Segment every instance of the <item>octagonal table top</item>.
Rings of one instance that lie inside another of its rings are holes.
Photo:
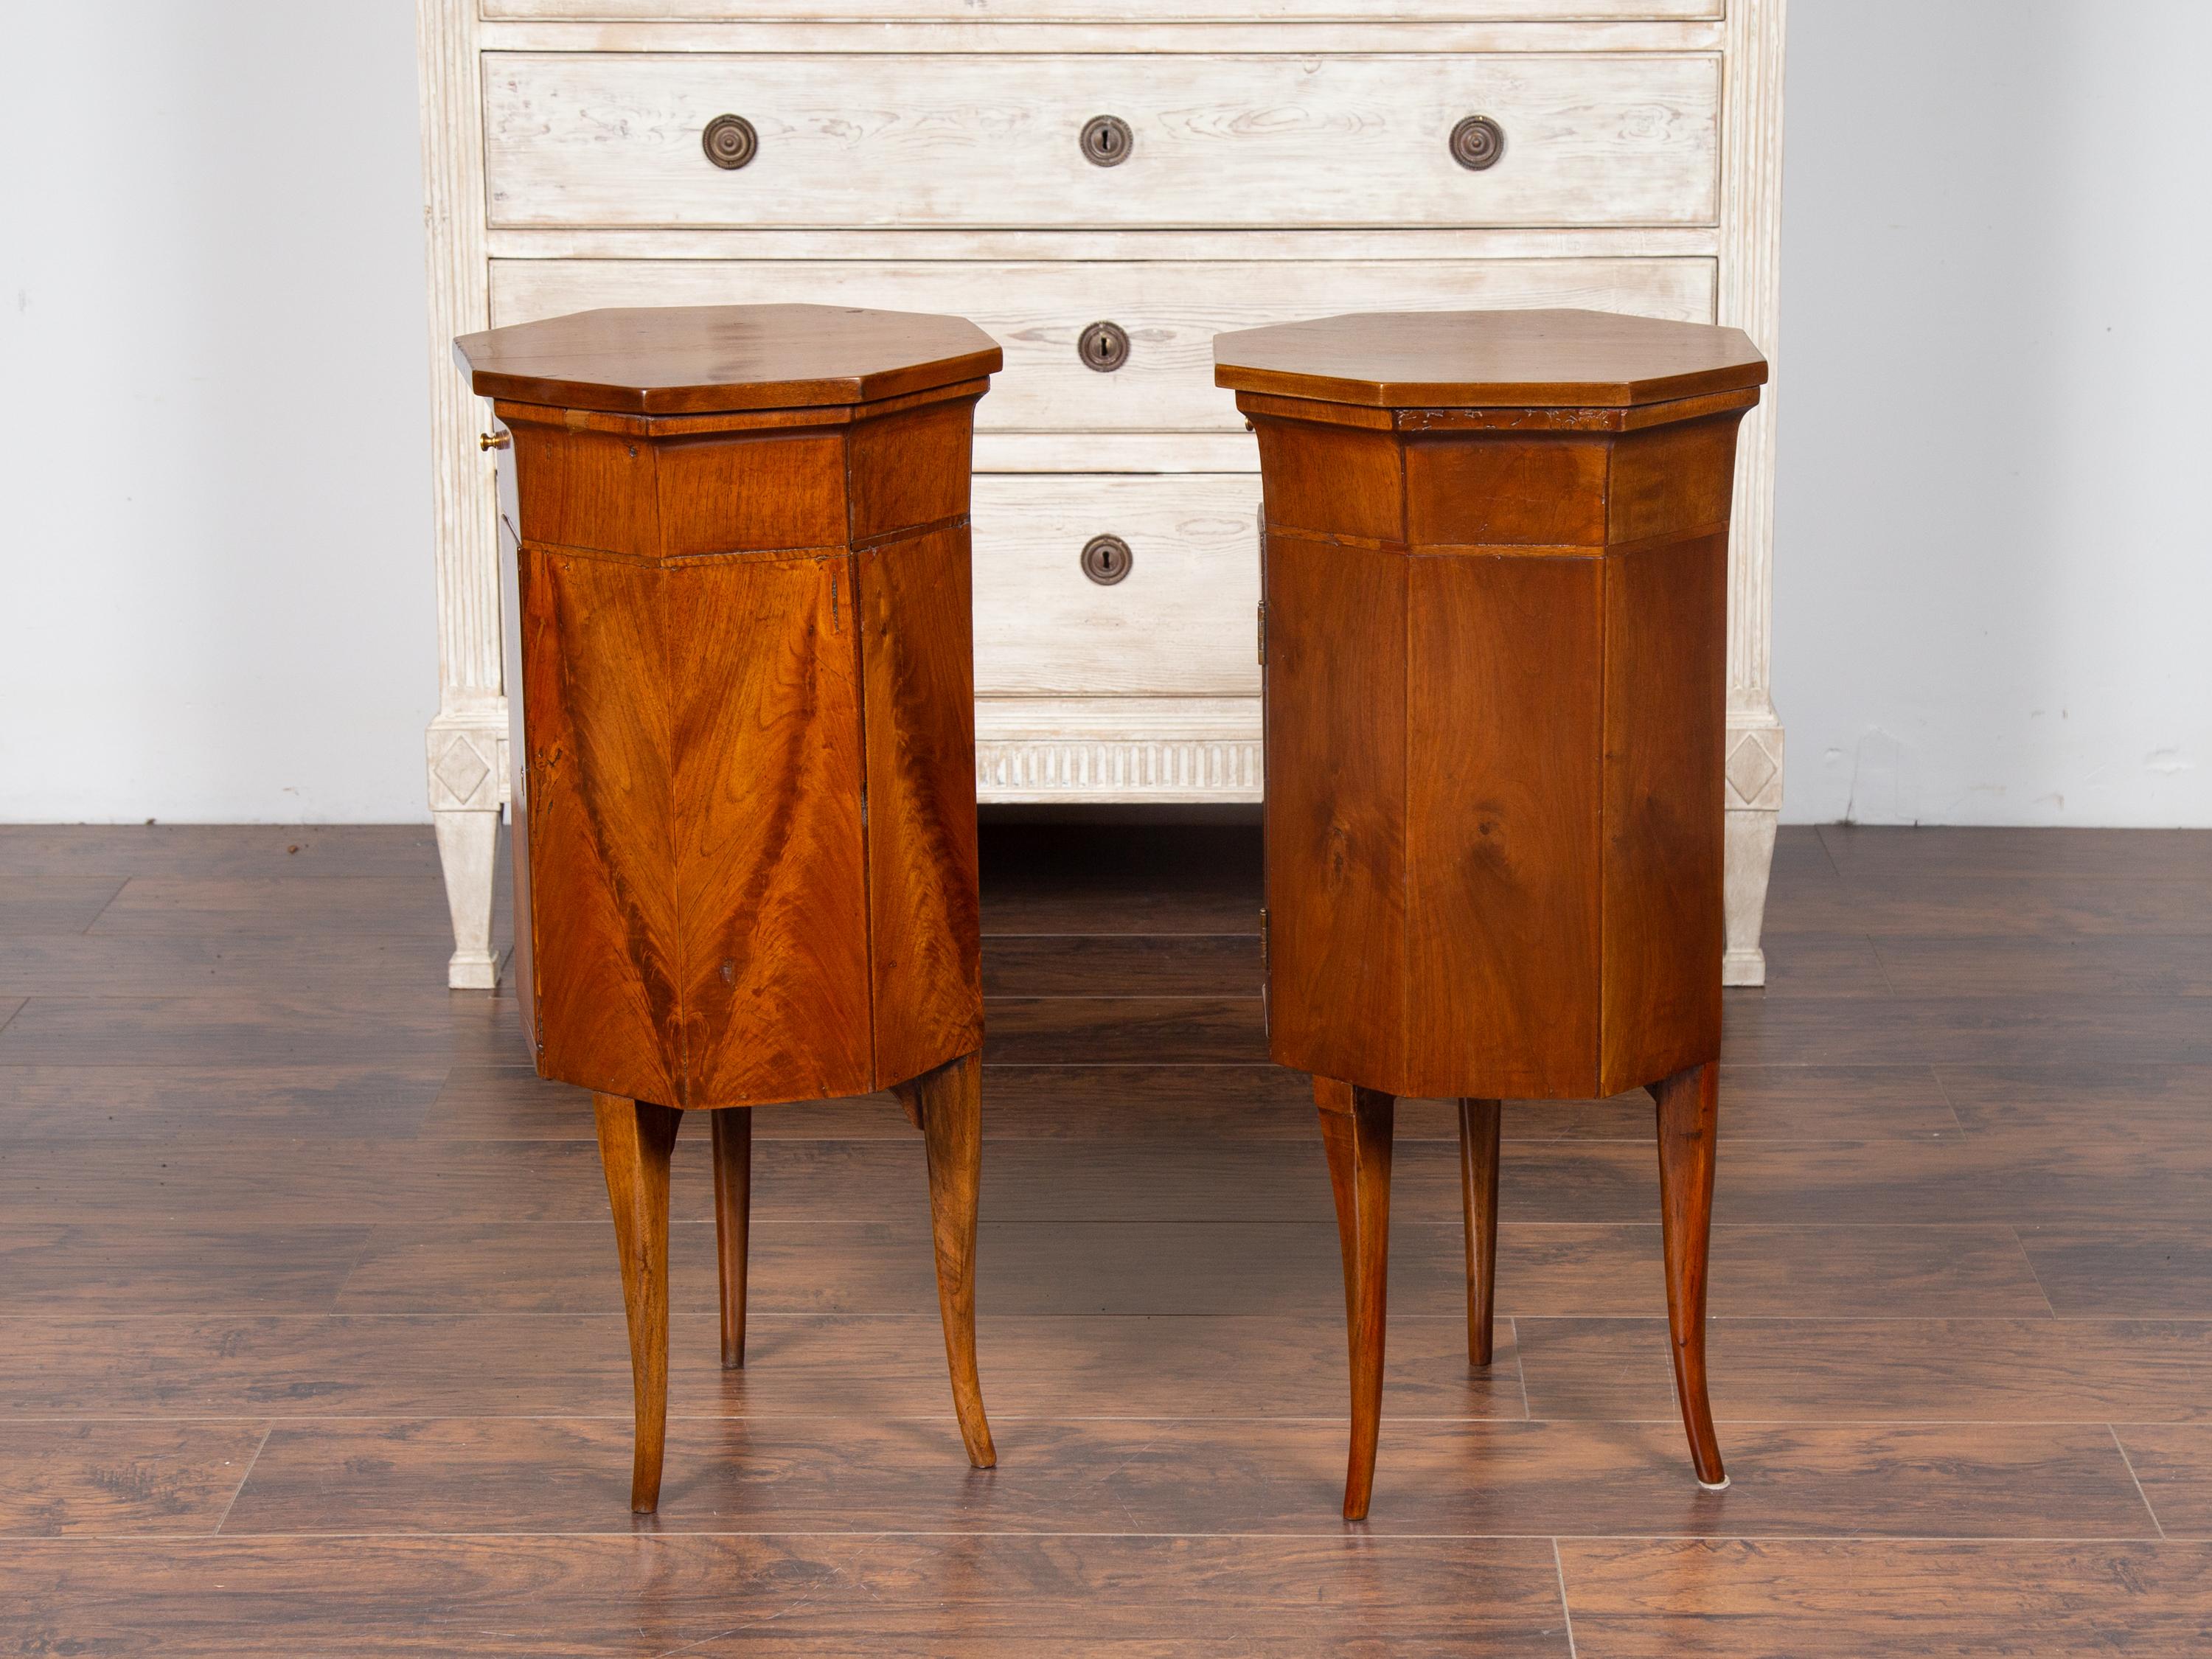
[[[1220,334],[1215,340],[1216,384],[1245,392],[1377,408],[1629,407],[1749,388],[1765,382],[1769,366],[1747,337],[1737,329],[1585,310],[1554,309],[1352,313]]]
[[[874,402],[988,376],[1002,366],[1000,347],[973,323],[959,317],[806,304],[597,309],[473,333],[456,339],[455,354],[478,394],[516,402],[641,416],[703,414]]]

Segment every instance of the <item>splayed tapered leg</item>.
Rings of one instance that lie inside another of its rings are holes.
[[[1710,1062],[1686,1069],[1649,1087],[1656,1106],[1662,1218],[1662,1240],[1673,1364],[1680,1407],[1698,1480],[1710,1488],[1727,1486],[1708,1395],[1705,1351],[1709,1238],[1715,1176],[1718,1064]]]
[[[927,1154],[940,1311],[956,1410],[969,1460],[979,1469],[995,1467],[995,1452],[981,1395],[975,1342],[975,1271],[981,1148],[981,1055],[972,1053],[896,1087],[901,1103],[922,1132]]]
[[[1502,1105],[1495,1099],[1462,1098],[1458,1103],[1467,1277],[1468,1353],[1470,1364],[1482,1369],[1492,1364],[1498,1205]]]
[[[634,1513],[650,1513],[658,1507],[666,1421],[668,1314],[669,1164],[681,1115],[673,1109],[615,1096],[593,1094],[598,1136],[615,1224],[628,1322],[634,1383],[635,1423],[632,1504]]]
[[[1379,1428],[1385,1336],[1389,1191],[1395,1097],[1318,1075],[1313,1081],[1336,1207],[1344,1267],[1351,1378],[1351,1424],[1343,1515],[1347,1521],[1364,1518],[1370,1501]]]
[[[710,1113],[720,1314],[721,1364],[725,1369],[742,1369],[744,1364],[751,1154],[752,1110],[749,1109],[724,1109]]]

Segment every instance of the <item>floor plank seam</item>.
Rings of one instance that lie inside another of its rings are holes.
[[[154,1310],[70,1313],[44,1304],[0,1304],[0,1312],[16,1321],[92,1324],[338,1321],[349,1322],[572,1320],[623,1321],[620,1308],[507,1309],[437,1305],[359,1310],[332,1308],[273,1312],[252,1306],[184,1314]],[[2212,1325],[2212,1315],[2149,1313],[2118,1315],[2021,1313],[2008,1315],[1711,1315],[1708,1326],[1746,1328],[1764,1323],[1863,1328],[1889,1325],[1995,1326],[2063,1324],[2081,1327],[2120,1324],[2196,1327]],[[1318,1304],[1309,1311],[1279,1314],[1243,1314],[1222,1310],[1004,1313],[981,1316],[988,1322],[1219,1322],[1228,1320],[1327,1322],[1328,1310]],[[856,1310],[830,1311],[752,1310],[748,1317],[758,1322],[934,1322],[934,1315],[918,1306],[913,1310]],[[1541,1325],[1648,1325],[1665,1322],[1664,1310],[1630,1314],[1500,1314],[1499,1318]],[[1440,1324],[1455,1322],[1451,1314],[1407,1312],[1394,1315],[1392,1323]],[[704,1320],[716,1317],[714,1307],[702,1304],[672,1308],[673,1319]]]
[[[330,1299],[329,1306],[323,1310],[323,1316],[352,1318],[374,1317],[379,1316],[347,1313],[338,1306],[377,1241],[375,1227],[372,1225],[364,1229],[364,1235],[348,1263],[345,1273],[339,1280]]]
[[[1925,1069],[1938,1094],[1942,1100],[1945,1110],[1951,1118],[1954,1130],[1962,1141],[1973,1139],[1967,1131],[1964,1119],[1959,1113],[1955,1097],[1942,1077],[1943,1067],[1940,1063],[1929,1062]]]
[[[125,876],[82,930],[72,937],[89,937],[99,922],[114,905],[136,876]]]
[[[1889,965],[1883,955],[1879,940],[1871,933],[1850,936],[1863,939],[1872,956],[1887,992],[1893,996],[1900,994],[1890,971]]]
[[[2143,1488],[2139,1476],[2134,1468],[2132,1461],[2114,1425],[2107,1424],[2106,1428],[2138,1496],[2161,1540],[2166,1540],[2166,1534],[2163,1522]]]
[[[1517,1385],[1520,1391],[1523,1420],[1534,1420],[1528,1382],[1519,1328],[1520,1318],[1516,1316],[1503,1316],[1510,1336]],[[1439,1317],[1433,1316],[1415,1316],[1413,1317]]]
[[[2033,1255],[2029,1251],[2017,1224],[2010,1224],[2007,1228],[2014,1241],[2030,1278],[2050,1310],[2051,1318],[2056,1321],[2067,1317],[2059,1313],[2041,1274],[2036,1269]],[[2075,1315],[2074,1318],[2109,1318],[2112,1315]]]
[[[195,1425],[262,1423],[272,1428],[331,1425],[586,1423],[630,1423],[630,1408],[550,1412],[353,1412],[271,1415],[265,1407],[251,1412],[192,1411],[153,1415],[102,1413],[9,1413],[7,1421],[18,1425],[103,1424]],[[2100,1417],[1926,1418],[1730,1417],[1716,1413],[1716,1420],[1742,1429],[1804,1430],[1980,1429],[2111,1429],[2110,1419]],[[1136,1425],[1226,1428],[1245,1425],[1332,1427],[1342,1422],[1338,1415],[1322,1413],[1205,1414],[1146,1413],[1100,1413],[994,1411],[994,1420],[1026,1424]],[[1680,1421],[1676,1413],[1648,1416],[1550,1416],[1518,1418],[1488,1415],[1385,1413],[1384,1425],[1464,1426],[1469,1428],[1667,1426]],[[666,1420],[704,1424],[799,1424],[849,1420],[837,1412],[776,1409],[761,1412],[680,1411],[672,1406]],[[940,1424],[952,1419],[949,1410],[873,1412],[870,1420],[884,1423]],[[2130,1419],[2148,1427],[2197,1426],[2205,1422],[2202,1414]]]
[[[663,1527],[585,1531],[570,1528],[459,1531],[447,1529],[184,1532],[76,1530],[68,1534],[0,1535],[0,1557],[23,1548],[70,1548],[84,1543],[135,1545],[319,1544],[351,1540],[617,1541],[628,1545],[708,1540],[763,1540],[791,1538],[854,1540],[1147,1540],[1208,1539],[1306,1543],[1333,1538],[1370,1550],[1400,1544],[1524,1543],[1717,1544],[1850,1546],[2172,1546],[2178,1552],[2212,1549],[2212,1535],[2089,1534],[1894,1533],[1844,1530],[1783,1532],[1721,1529],[1694,1532],[1439,1532],[1370,1530],[1368,1522],[1317,1522],[1311,1529],[1204,1530],[1062,1528],[883,1529],[788,1527],[748,1529]]]
[[[260,1456],[277,1424],[270,1422],[263,1433],[240,1475],[239,1481],[215,1525],[208,1535],[211,1537],[221,1535]]]
[[[1569,1659],[1578,1659],[1563,1557],[1558,1536],[1553,1536],[1550,1540],[1559,1585],[1564,1628],[1568,1647]]]

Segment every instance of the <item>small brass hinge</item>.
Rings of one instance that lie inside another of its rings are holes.
[[[1257,607],[1257,661],[1260,665],[1264,666],[1267,661],[1267,606],[1263,601]]]

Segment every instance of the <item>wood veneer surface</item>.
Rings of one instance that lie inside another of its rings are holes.
[[[462,337],[455,348],[477,394],[554,407],[642,415],[699,414],[869,402],[975,379],[1000,368],[1000,348],[981,330],[960,317],[801,304],[595,309]]]
[[[1513,407],[1632,407],[1737,390],[1765,382],[1768,365],[1741,330],[1592,311],[1527,309],[1352,313],[1224,333],[1215,338],[1216,384],[1242,391],[1383,409]]]

